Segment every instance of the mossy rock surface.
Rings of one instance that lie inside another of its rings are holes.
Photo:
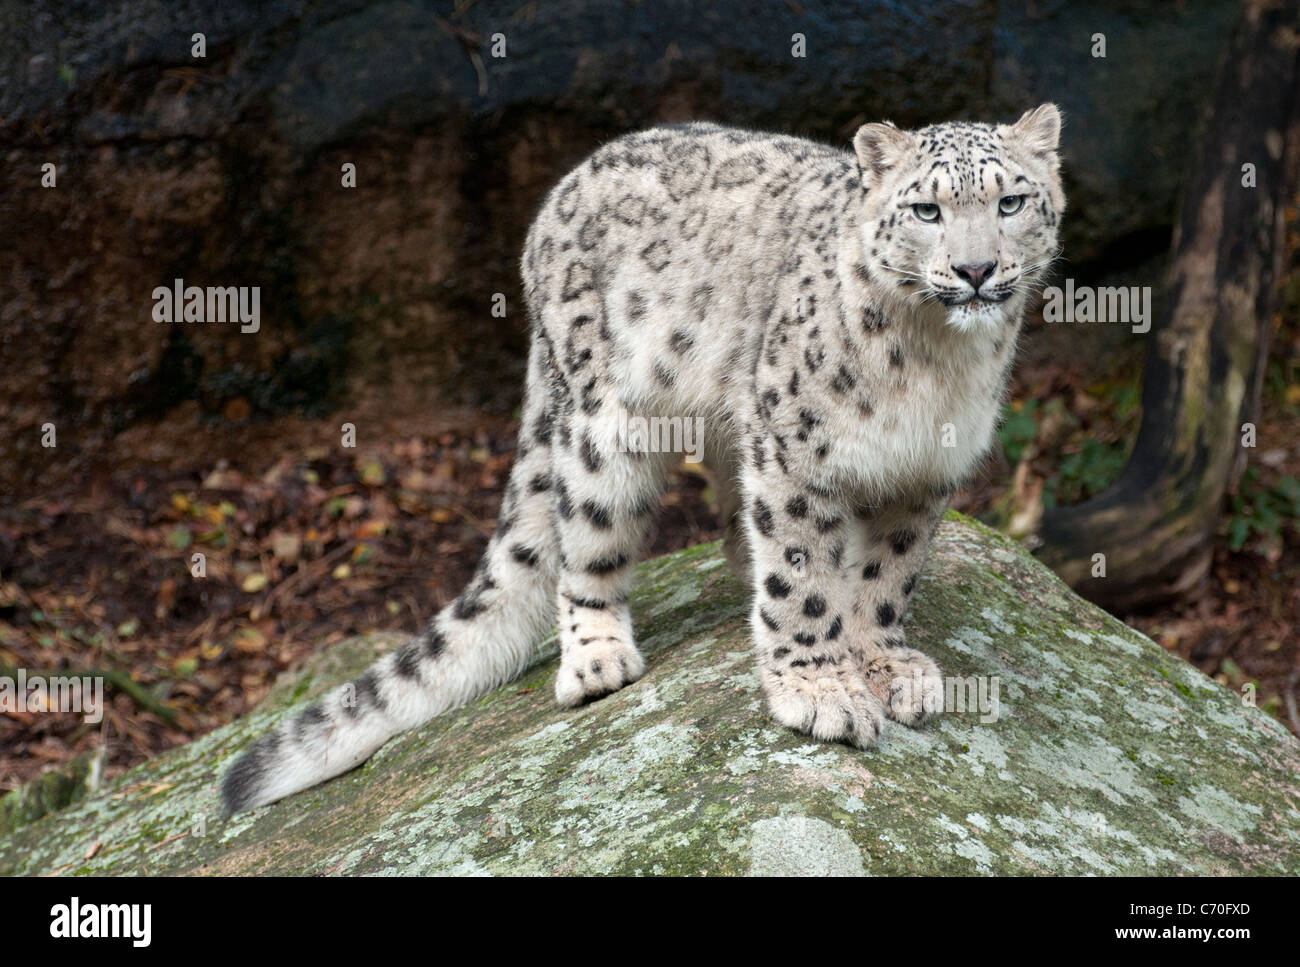
[[[100,788],[106,756],[99,749],[79,754],[63,767],[49,771],[21,787],[0,796],[0,836],[13,831],[21,826],[58,811]]]
[[[248,743],[310,694],[350,675],[398,638],[372,635],[338,645],[252,715],[132,770],[115,784],[0,839],[0,873],[201,874],[1300,874],[1300,744],[1279,723],[1075,594],[1011,541],[952,513],[940,530],[906,625],[912,642],[936,657],[947,675],[998,681],[997,709],[950,711],[919,731],[889,723],[880,747],[867,751],[813,742],[768,720],[747,642],[745,591],[730,577],[717,544],[695,548],[643,564],[633,610],[650,667],[642,681],[583,709],[561,710],[553,702],[554,642],[520,680],[390,742],[365,766],[302,795],[223,821],[216,818],[218,778]]]

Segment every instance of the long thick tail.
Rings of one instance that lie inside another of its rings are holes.
[[[550,405],[545,387],[545,341],[535,340],[530,356],[529,377],[517,458],[502,504],[498,527],[468,588],[404,646],[380,659],[354,681],[337,689],[256,741],[233,765],[222,782],[221,799],[226,814],[273,802],[351,769],[367,759],[390,738],[468,701],[518,675],[524,669],[536,642],[553,620],[559,553],[551,519]]]

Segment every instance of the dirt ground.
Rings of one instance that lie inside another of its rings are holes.
[[[203,423],[197,411],[183,407],[161,423],[133,428],[70,475],[51,480],[45,492],[0,509],[0,665],[37,673],[108,668],[131,681],[109,687],[104,721],[92,727],[75,714],[0,713],[0,791],[14,787],[96,745],[107,747],[111,774],[227,722],[256,705],[277,676],[325,644],[373,628],[412,631],[464,586],[494,525],[499,496],[511,463],[516,425],[511,415],[446,410],[387,391],[327,419],[251,420],[235,406],[222,421]],[[1231,687],[1256,682],[1258,702],[1300,735],[1297,630],[1300,625],[1300,550],[1294,518],[1272,535],[1230,551],[1227,530],[1219,541],[1211,574],[1183,598],[1123,619]],[[1069,423],[1041,418],[1025,472],[1047,479],[1070,457],[1102,441],[1099,460],[1122,464],[1123,440],[1133,435],[1140,357],[1094,364],[1039,323],[1024,340],[1012,408],[1037,400],[1038,413],[1069,411]],[[1256,466],[1263,482],[1300,474],[1300,329],[1278,321],[1273,347],[1273,384],[1266,385]],[[665,495],[651,555],[721,536],[708,486],[701,475],[682,469]],[[969,514],[995,510],[1013,480],[1013,468],[1000,450],[953,506]],[[1103,484],[1105,468],[1058,479],[1057,490],[1077,496]],[[338,446],[345,421],[357,426],[356,449]],[[196,581],[189,571],[194,553],[204,554],[206,578]]]

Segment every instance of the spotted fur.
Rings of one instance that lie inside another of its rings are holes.
[[[521,267],[533,330],[518,455],[501,507],[498,528],[468,588],[405,647],[256,743],[224,779],[223,804],[232,811],[273,801],[356,766],[392,737],[517,675],[547,627],[558,623],[561,658],[554,689],[561,704],[574,705],[621,688],[644,674],[626,599],[633,572],[671,457],[630,446],[620,434],[627,416],[702,417],[708,461],[717,473],[732,565],[752,586],[752,631],[760,677],[774,719],[820,739],[875,743],[886,717],[914,725],[931,713],[940,670],[907,643],[903,625],[933,532],[949,497],[990,444],[1028,295],[1055,254],[1063,199],[1056,152],[1061,118],[1046,104],[1011,125],[945,123],[908,134],[886,123],[861,127],[851,153],[808,141],[697,123],[661,127],[618,139],[595,152],[550,192],[528,234]]]

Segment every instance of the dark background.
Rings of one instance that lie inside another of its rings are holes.
[[[1167,249],[1177,190],[1237,3],[1071,3],[625,2],[609,0],[449,3],[233,3],[74,3],[35,11],[13,4],[0,33],[0,75],[10,79],[0,96],[8,176],[0,193],[0,222],[17,249],[4,297],[2,422],[17,429],[3,473],[30,487],[50,472],[33,427],[47,420],[71,427],[59,456],[74,459],[127,427],[168,416],[180,402],[196,401],[198,416],[218,416],[237,398],[256,416],[338,406],[381,383],[416,383],[436,398],[504,409],[516,402],[524,333],[516,262],[524,232],[542,195],[559,176],[605,139],[657,122],[701,118],[806,135],[846,146],[858,124],[885,117],[907,127],[960,117],[1007,121],[1046,99],[1065,110],[1066,250],[1073,271],[1133,270]],[[150,326],[151,290],[180,276],[191,284],[260,284],[265,322],[257,338],[238,339],[217,328]],[[36,191],[42,162],[59,165],[60,189]],[[513,310],[504,323],[487,312],[492,292],[504,292]],[[343,162],[358,165],[358,189],[339,187]],[[208,57],[192,58],[189,37],[205,32]],[[490,57],[490,37],[505,34],[507,57]],[[791,35],[806,36],[807,57],[791,57]],[[1106,34],[1107,57],[1090,56],[1095,32]]]

